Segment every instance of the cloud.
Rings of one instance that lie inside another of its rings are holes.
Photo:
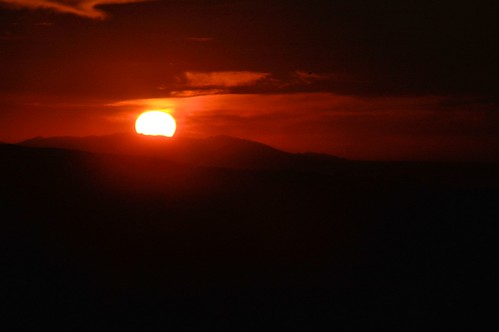
[[[319,73],[302,71],[299,70],[294,73],[294,77],[298,79],[303,83],[307,84],[311,83],[315,81],[328,80],[334,77],[333,76],[332,74],[323,73]]]
[[[187,90],[173,91],[169,94],[173,97],[191,97],[205,95],[210,95],[221,94],[226,92],[226,90],[220,89],[198,89],[194,90]]]
[[[147,0],[0,0],[0,2],[17,8],[40,9],[47,9],[62,13],[78,15],[79,16],[94,19],[103,19],[107,16],[105,12],[96,8],[97,7],[102,5],[121,4],[141,2],[149,1]]]
[[[296,90],[302,87],[307,87],[317,82],[335,82],[342,79],[339,75],[335,75],[330,73],[317,73],[297,70],[283,75],[276,75],[266,72],[244,71],[228,71],[202,72],[186,71],[179,80],[181,83],[180,89],[198,92],[202,90],[209,90],[216,89],[218,95],[223,88],[225,92],[235,91],[238,93],[255,93],[260,91],[263,87],[266,92],[272,91],[276,92],[291,88]],[[196,93],[192,95],[205,94],[212,94],[210,93]],[[245,88],[243,91],[237,88]]]
[[[289,88],[291,89],[302,88],[309,89],[312,87],[317,87],[319,83],[322,88],[327,87],[335,87],[332,90],[338,91],[342,87],[357,82],[355,78],[344,74],[328,72],[316,72],[300,70],[295,70],[297,71],[287,73],[286,75],[279,77],[274,77],[271,83],[276,87],[283,89]]]
[[[185,79],[190,87],[230,87],[249,86],[254,85],[270,76],[271,73],[246,71],[232,71],[210,72],[188,72],[190,71],[184,73]]]

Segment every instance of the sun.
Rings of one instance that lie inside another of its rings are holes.
[[[169,114],[163,111],[153,110],[142,113],[138,116],[135,123],[135,129],[138,134],[172,137],[176,130],[176,123],[174,118]]]

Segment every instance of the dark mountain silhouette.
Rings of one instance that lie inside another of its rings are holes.
[[[495,286],[492,269],[495,261],[495,225],[499,219],[499,170],[497,164],[337,162],[333,171],[322,173],[288,169],[254,170],[204,167],[168,160],[154,154],[145,156],[104,152],[113,145],[104,146],[100,153],[54,148],[39,148],[5,144],[0,146],[0,193],[2,212],[0,239],[2,256],[1,287],[3,317],[21,330],[35,330],[42,326],[61,327],[66,330],[156,330],[166,328],[176,330],[200,330],[215,326],[223,330],[258,330],[262,328],[292,330],[330,330],[339,326],[353,329],[380,326],[396,329],[416,329],[429,326],[479,326],[494,309],[484,304]],[[233,139],[215,138],[208,144],[222,144]],[[250,142],[238,142],[253,151],[256,147]],[[274,156],[274,150],[257,145],[261,149]]]
[[[104,136],[35,138],[19,143],[24,146],[61,148],[93,152],[119,154],[150,156],[201,166],[211,166],[244,169],[282,169],[318,171],[331,169],[331,166],[345,160],[330,155],[309,153],[297,154],[285,152],[260,143],[227,136],[215,136],[204,139],[184,138],[167,138],[159,136],[149,136],[125,133]]]
[[[339,181],[347,181],[353,186],[364,182],[381,187],[394,186],[405,184],[421,187],[442,184],[458,187],[464,185],[468,186],[473,184],[484,185],[494,176],[497,164],[489,164],[430,162],[400,162],[354,161],[344,159],[330,155],[317,153],[288,153],[260,143],[227,136],[216,136],[203,139],[185,138],[170,138],[123,133],[109,135],[78,137],[38,137],[18,143],[20,146],[53,148],[119,155],[137,156],[168,160],[186,165],[206,167],[216,167],[245,170],[257,170],[311,172],[336,176]],[[479,175],[473,175],[473,171],[480,167]]]

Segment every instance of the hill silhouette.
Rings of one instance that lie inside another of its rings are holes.
[[[177,330],[197,330],[209,327],[231,330],[270,328],[328,330],[335,327],[364,328],[376,325],[392,328],[417,327],[439,324],[446,326],[478,325],[490,312],[492,308],[482,305],[493,288],[494,236],[493,227],[498,219],[499,175],[497,164],[465,164],[336,162],[331,171],[321,172],[277,168],[257,169],[206,167],[168,160],[161,155],[149,154],[143,156],[103,152],[113,146],[104,146],[100,153],[54,148],[40,148],[6,144],[0,146],[1,201],[3,213],[0,243],[2,247],[2,298],[5,316],[23,329],[49,325],[84,330],[100,327],[134,330],[155,330],[166,327]],[[209,144],[224,144],[233,139],[213,138]],[[272,156],[279,152],[257,145]],[[237,142],[254,150],[253,143]]]
[[[61,148],[93,152],[145,156],[151,156],[201,166],[208,166],[247,169],[281,169],[304,170],[323,170],[330,169],[332,165],[344,159],[324,154],[302,153],[290,153],[279,150],[264,144],[227,136],[214,136],[203,139],[187,138],[168,138],[160,136],[151,136],[123,133],[110,135],[79,137],[62,137],[34,138],[18,143],[24,146]]]

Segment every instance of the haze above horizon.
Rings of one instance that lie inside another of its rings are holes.
[[[464,4],[404,3],[397,1],[230,1],[123,1],[113,4],[108,1],[44,1],[0,0],[0,141],[14,143],[34,137],[103,135],[119,132],[133,132],[136,118],[146,110],[169,109],[178,124],[175,135],[198,137],[225,135],[261,142],[289,152],[318,152],[359,160],[422,160],[499,161],[499,88],[497,84],[499,51],[495,33],[499,28],[495,14],[499,4],[477,2]]]

